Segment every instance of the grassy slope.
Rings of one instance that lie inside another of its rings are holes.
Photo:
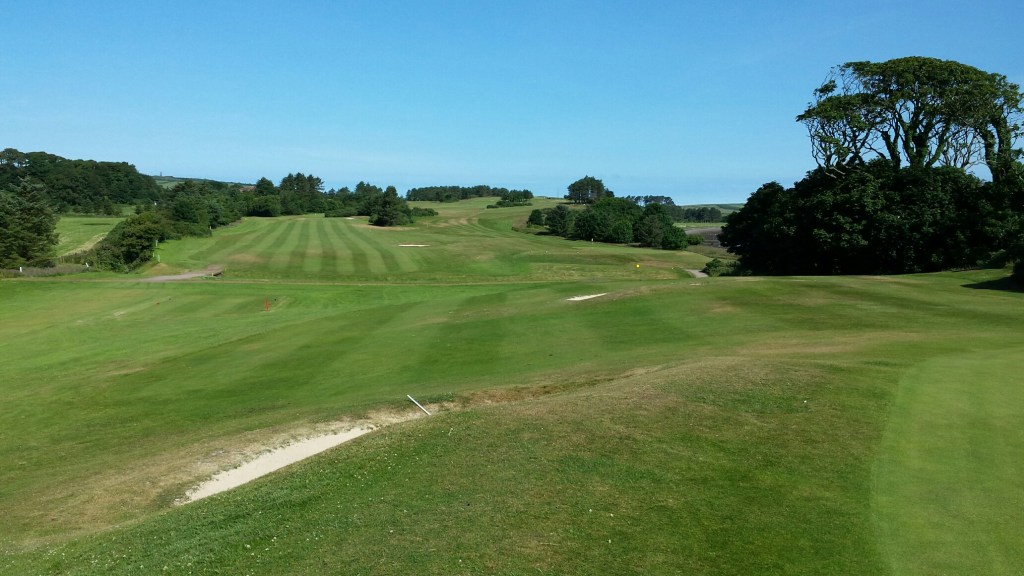
[[[56,249],[57,255],[64,255],[89,249],[105,236],[113,227],[123,219],[118,217],[68,216],[62,216],[58,222],[56,230],[59,236],[59,242]]]
[[[17,463],[0,471],[0,504],[6,512],[0,573],[146,573],[165,565],[179,573],[504,573],[906,573],[931,559],[936,537],[956,532],[917,528],[894,549],[884,543],[916,518],[935,518],[913,488],[934,479],[890,456],[929,435],[904,431],[898,422],[925,421],[912,410],[929,365],[946,375],[978,369],[995,395],[975,410],[981,416],[997,405],[1011,418],[1019,397],[1005,391],[1022,346],[1020,293],[964,289],[964,284],[996,277],[989,272],[896,278],[752,279],[682,280],[677,267],[695,257],[510,233],[510,210],[483,210],[471,203],[452,206],[414,230],[371,230],[349,220],[248,221],[211,239],[165,245],[166,269],[227,263],[226,280],[180,284],[4,282],[5,295],[19,306],[3,308],[0,335],[15,359],[0,366],[7,408],[0,415],[0,461]],[[166,508],[195,478],[190,464],[303,423],[336,418],[399,402],[407,392],[435,400],[478,390],[552,386],[556,393],[530,400],[466,410],[395,426],[231,493],[179,509]],[[969,573],[994,573],[1021,560],[1010,532],[985,531],[992,554],[957,560]],[[1020,492],[1012,482],[976,490],[966,481],[964,500],[997,506]],[[982,463],[1019,478],[1020,445],[1011,444]],[[969,423],[961,432],[980,443],[992,440],[992,430]],[[955,412],[961,391],[950,384],[938,411]],[[610,296],[571,304],[565,297],[599,292]],[[111,531],[95,531],[125,520],[131,525]],[[431,244],[431,248],[397,248],[405,242]],[[945,527],[967,516],[950,514]],[[956,468],[957,457],[938,459]]]

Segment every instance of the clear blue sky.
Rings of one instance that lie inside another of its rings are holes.
[[[253,182],[263,175],[277,182],[290,171],[316,174],[330,187],[352,186],[360,180],[399,187],[482,184],[529,189],[539,195],[564,195],[567,184],[587,174],[600,178],[619,195],[665,194],[682,203],[741,202],[762,183],[773,180],[789,185],[814,166],[804,128],[794,121],[832,66],[845,62],[917,55],[957,60],[1024,84],[1024,0],[839,2],[681,1],[371,1],[223,2],[168,1],[8,2],[1,12],[5,28],[0,39],[0,148],[50,152],[66,157],[130,162],[145,173]]]

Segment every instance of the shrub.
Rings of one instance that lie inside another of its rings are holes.
[[[702,271],[712,277],[723,276],[732,276],[740,274],[738,263],[734,261],[723,261],[717,258],[708,261]]]

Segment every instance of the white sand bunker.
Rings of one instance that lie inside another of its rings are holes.
[[[239,467],[221,472],[189,491],[178,503],[182,504],[195,501],[242,485],[284,467],[312,456],[365,434],[375,429],[372,425],[302,440],[278,449],[263,454]]]
[[[425,244],[399,244],[399,247],[429,247],[429,245]]]
[[[572,297],[565,299],[568,301],[579,301],[591,299],[603,296],[608,293],[600,293],[598,294],[584,295]]]

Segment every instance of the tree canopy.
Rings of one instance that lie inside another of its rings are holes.
[[[775,182],[764,185],[750,197],[746,206],[730,215],[719,237],[723,245],[738,255],[744,268],[758,274],[854,274],[927,272],[978,265],[991,257],[1008,233],[1011,212],[1007,197],[996,188],[957,168],[947,166],[934,168],[907,167],[895,172],[886,160],[876,160],[863,168],[836,177],[819,168],[787,190]]]
[[[989,168],[993,181],[997,182],[1007,175],[1021,152],[1013,147],[1021,134],[1022,92],[1002,74],[988,73],[958,62],[922,57],[905,57],[882,62],[848,62],[833,69],[828,79],[813,92],[815,100],[797,119],[805,124],[811,137],[813,153],[820,166],[839,172],[858,166],[875,157],[886,158],[896,170],[905,165],[914,167],[951,166],[964,169],[983,162]]]
[[[611,190],[607,189],[601,180],[588,175],[574,182],[568,186],[568,193],[565,197],[571,204],[592,204],[604,197],[611,197],[615,195]]]
[[[1001,254],[1024,259],[1024,172],[1019,161],[1022,152],[1014,146],[1021,133],[1022,96],[1018,87],[1001,75],[988,73],[960,63],[912,56],[883,62],[850,62],[834,68],[829,79],[815,91],[815,101],[796,119],[807,126],[818,168],[788,189],[772,181],[757,190],[742,209],[729,215],[719,238],[749,272],[772,274],[827,274],[920,272],[974,266],[999,259]],[[965,169],[982,163],[988,167],[993,181],[985,183]]]
[[[533,197],[532,193],[527,190],[510,190],[506,188],[478,185],[473,187],[451,186],[436,186],[413,188],[408,190],[405,197],[410,201],[423,201],[454,202],[471,198],[484,197],[500,197],[507,200],[508,195]]]
[[[153,178],[139,173],[134,166],[124,162],[99,162],[91,160],[71,160],[44,152],[21,152],[11,147],[0,152],[0,186],[16,187],[23,178],[30,178],[42,184],[43,199],[55,212],[68,213],[118,214],[117,205],[152,202],[162,196],[162,191]]]

